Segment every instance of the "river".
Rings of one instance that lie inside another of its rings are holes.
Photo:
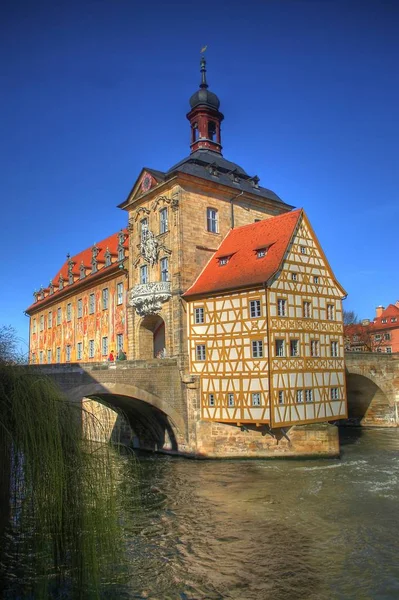
[[[128,532],[127,547],[133,572],[131,584],[117,597],[156,600],[263,600],[398,599],[399,595],[398,535],[399,531],[399,430],[346,429],[342,433],[342,455],[340,460],[256,460],[196,461],[157,455],[142,455],[139,459],[139,481],[132,493],[141,509],[135,509]]]

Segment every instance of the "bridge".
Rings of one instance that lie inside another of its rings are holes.
[[[239,429],[216,423],[211,425],[200,421],[200,409],[198,395],[198,380],[184,373],[179,360],[171,358],[107,363],[83,363],[31,366],[50,377],[67,397],[75,403],[82,403],[84,424],[91,421],[84,416],[91,412],[104,427],[106,438],[132,433],[130,427],[126,427],[126,418],[134,432],[128,441],[138,448],[187,455],[226,456],[241,455],[265,456],[278,453],[293,454],[306,452],[313,442],[309,443],[312,434],[319,440],[325,435],[327,454],[334,444],[330,433],[310,433],[297,426],[291,429],[287,445],[285,439],[259,438],[260,432],[250,431],[243,435]],[[345,354],[347,375],[348,423],[369,426],[395,427],[399,425],[399,354],[371,354],[354,352]],[[253,452],[246,453],[249,439]],[[118,411],[104,408],[104,402]],[[118,415],[119,408],[124,417]],[[234,455],[235,445],[238,449]]]

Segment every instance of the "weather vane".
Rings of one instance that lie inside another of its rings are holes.
[[[201,54],[205,52],[207,48],[207,45],[206,45],[202,47],[200,52]]]

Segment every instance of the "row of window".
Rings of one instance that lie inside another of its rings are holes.
[[[166,233],[169,229],[168,213],[168,209],[165,207],[159,211],[159,233],[161,234]],[[141,241],[145,241],[147,234],[149,230],[149,225],[148,218],[146,217],[140,221],[140,231]]]
[[[117,284],[116,302],[117,306],[123,304],[124,292],[123,282]],[[102,290],[102,309],[105,310],[109,308],[109,291],[107,287]],[[91,293],[89,296],[89,305],[88,310],[89,314],[95,314],[95,293]],[[81,298],[77,300],[77,317],[78,319],[83,317],[83,299]],[[72,321],[72,303],[68,303],[66,306],[66,317],[67,321]],[[61,326],[62,320],[62,307],[58,307],[56,313],[56,324]],[[53,312],[49,311],[47,318],[47,328],[52,328],[53,324]],[[41,315],[39,321],[40,331],[43,331],[45,326],[44,319],[44,315]],[[36,319],[33,319],[33,333],[36,333]]]
[[[116,334],[116,351],[118,352],[124,348],[124,339],[123,334]],[[108,356],[109,352],[109,348],[108,337],[102,337],[102,356]],[[88,354],[89,358],[94,358],[95,354],[95,343],[94,339],[88,340],[88,347],[89,349]],[[83,342],[77,342],[76,351],[77,360],[81,360],[83,357]],[[68,344],[65,348],[66,362],[70,362],[72,350],[72,346]],[[55,362],[59,363],[61,359],[61,347],[56,347],[56,358]],[[39,351],[39,363],[43,365],[45,353],[44,351]],[[52,351],[50,348],[47,352],[47,363],[52,363]],[[36,363],[36,353],[32,353],[32,362]]]
[[[160,260],[160,273],[161,281],[169,281],[169,262],[167,257],[165,257]],[[148,266],[149,265],[145,264],[140,267],[140,283],[145,284],[149,283],[149,271]]]
[[[264,358],[264,344],[263,340],[252,340],[251,344],[252,358]],[[286,342],[285,339],[275,339],[275,357],[283,357],[287,356]],[[289,343],[289,357],[297,357],[301,356],[300,349],[300,344],[298,339],[291,339]],[[310,341],[310,356],[315,357],[320,357],[320,345],[319,340],[314,339]],[[206,361],[206,344],[200,344],[196,346],[196,360],[201,361]],[[338,341],[330,341],[330,357],[339,357],[339,345]]]
[[[390,322],[395,323],[393,322],[397,322],[397,317],[391,317],[390,320]],[[386,324],[388,321],[388,319],[386,318],[382,318],[381,321],[381,323]]]
[[[260,300],[251,300],[249,303],[249,313],[251,318],[257,318],[262,316],[261,304]],[[288,305],[286,299],[277,299],[277,313],[279,317],[288,316]],[[195,324],[203,324],[205,321],[205,313],[203,307],[198,307],[194,309],[194,320]],[[305,318],[311,318],[312,312],[312,304],[309,300],[302,303],[302,316]],[[327,320],[335,320],[335,308],[333,304],[327,304]]]
[[[391,340],[391,335],[388,331],[388,333],[380,334],[375,334],[374,337],[375,341],[387,340]]]
[[[295,403],[301,403],[305,402],[308,403],[313,402],[313,389],[309,388],[307,389],[297,389],[295,395]],[[253,392],[251,395],[251,400],[252,406],[261,406],[261,396],[260,392]],[[335,387],[330,387],[330,400],[338,400],[340,397],[339,388]],[[227,403],[228,407],[234,407],[236,404],[234,393],[227,393]],[[285,404],[285,390],[278,390],[278,404]],[[211,393],[208,396],[208,402],[209,406],[216,406],[215,398],[215,394]]]

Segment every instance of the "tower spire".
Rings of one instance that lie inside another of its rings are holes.
[[[200,66],[201,78],[201,82],[199,88],[204,89],[208,88],[208,85],[206,79],[206,60],[204,56],[201,56]]]

